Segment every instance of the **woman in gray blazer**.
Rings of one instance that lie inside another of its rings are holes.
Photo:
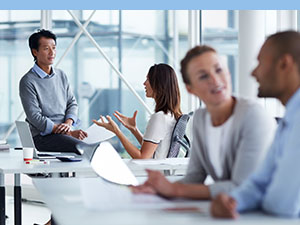
[[[175,183],[171,183],[160,173],[156,171],[148,171],[148,180],[141,186],[133,187],[134,192],[156,193],[168,197],[180,197],[198,199],[209,199],[221,192],[227,193],[240,184],[256,169],[264,157],[267,149],[272,139],[276,125],[275,120],[266,114],[265,110],[256,102],[242,98],[232,96],[231,80],[230,74],[227,68],[221,61],[215,49],[205,46],[197,46],[187,52],[186,56],[181,62],[181,73],[188,92],[195,95],[205,103],[206,108],[200,108],[195,111],[193,121],[193,137],[190,161],[186,176],[180,181]],[[205,184],[205,180],[209,174],[214,181],[212,184]]]

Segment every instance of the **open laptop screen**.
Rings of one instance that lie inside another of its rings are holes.
[[[91,160],[91,165],[95,172],[101,177],[110,182],[125,185],[137,185],[138,181],[137,180],[131,171],[124,162],[119,155],[112,145],[108,142],[101,142],[97,149],[95,151],[93,156]]]
[[[18,132],[21,142],[22,146],[25,147],[31,148],[35,148],[35,147],[31,133],[29,127],[28,123],[27,123],[23,121],[15,121]]]
[[[33,158],[38,159],[54,159],[57,157],[55,156],[66,157],[70,157],[74,158],[76,156],[75,153],[68,153],[62,154],[59,152],[47,152],[39,153],[35,147],[32,135],[28,123],[24,121],[15,121],[18,133],[21,141],[22,147],[34,148],[33,154]]]

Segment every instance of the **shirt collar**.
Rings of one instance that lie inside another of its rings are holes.
[[[286,112],[284,118],[283,118],[285,122],[288,122],[295,113],[296,109],[297,111],[300,105],[300,88],[298,88],[298,89],[292,96],[288,101],[286,105]]]
[[[51,70],[52,70],[50,75],[49,75],[44,71],[35,63],[32,69],[33,69],[34,72],[37,73],[38,76],[43,79],[48,77],[50,78],[55,75],[55,71],[52,66]]]

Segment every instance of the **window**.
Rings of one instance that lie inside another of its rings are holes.
[[[0,135],[3,136],[7,131],[12,122],[15,121],[18,116],[22,111],[22,107],[20,103],[19,96],[18,86],[20,78],[26,73],[33,64],[33,60],[28,45],[28,37],[34,30],[40,27],[40,11],[2,11],[0,13],[0,58],[1,70],[0,75],[1,79],[0,86],[0,99],[1,103],[0,112]],[[9,137],[9,143],[16,145],[18,139],[15,132]]]
[[[175,60],[173,54],[173,43],[174,33],[172,32],[174,24],[170,22],[173,14],[167,11],[157,10],[158,11],[149,10],[145,11],[97,11],[93,17],[87,29],[91,35],[113,63],[122,73],[126,79],[139,95],[153,111],[154,103],[152,99],[145,98],[143,82],[145,81],[148,70],[155,63],[170,63],[174,68]],[[67,56],[64,58],[59,66],[67,73],[70,80],[79,104],[80,116],[83,128],[89,127],[92,119],[99,118],[99,115],[112,115],[115,110],[118,110],[127,116],[131,116],[135,110],[139,111],[137,119],[137,124],[140,130],[144,133],[149,115],[144,108],[124,83],[120,81],[118,76],[87,37],[83,34]],[[58,34],[57,55],[57,59],[59,59],[78,31],[78,28],[67,11],[52,11],[53,24],[52,22],[53,31]],[[188,46],[187,41],[187,30],[182,27],[187,27],[187,21],[180,23],[179,34],[179,52],[182,56],[186,51]],[[84,23],[91,13],[91,11],[74,11],[79,20]],[[135,138],[130,134],[128,130],[120,126],[128,138],[137,145]],[[112,143],[121,151],[123,151],[117,138]],[[179,18],[187,18],[187,11],[178,13]],[[182,93],[186,92],[184,85],[180,85]],[[143,17],[143,25],[137,19]],[[177,71],[178,78],[181,80],[181,74]]]
[[[233,92],[237,91],[236,90],[237,81],[237,74],[238,46],[238,32],[237,15],[237,11],[227,10],[202,10],[202,18],[201,22],[202,26],[202,43],[212,46],[218,51],[220,55],[224,56],[231,74],[232,78],[232,84]]]

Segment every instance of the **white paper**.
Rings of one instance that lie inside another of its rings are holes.
[[[83,142],[87,143],[88,144],[92,144],[101,142],[107,140],[111,138],[116,135],[113,132],[109,131],[104,128],[97,125],[93,123],[86,131],[88,135],[88,137],[84,139],[83,138]]]
[[[81,192],[83,199],[84,205],[88,208],[94,210],[118,210],[127,209],[125,210],[134,209],[138,210],[145,209],[160,209],[165,208],[174,207],[174,203],[155,195],[143,194],[133,194],[129,188],[127,187],[109,183],[100,178],[98,179],[84,179],[80,180]]]
[[[131,171],[123,161],[118,153],[109,142],[102,142],[95,152],[93,157],[91,161],[91,165],[94,171],[101,177],[111,182],[127,185],[135,185],[139,184],[136,178]]]
[[[180,199],[176,200],[168,200],[160,197],[156,195],[148,194],[136,194],[132,193],[130,189],[126,186],[122,186],[110,183],[100,178],[94,179],[96,178],[81,178],[80,181],[80,185],[82,200],[85,207],[91,210],[105,211],[110,210],[116,211],[117,210],[159,210],[182,211],[189,211],[196,212],[202,211],[199,207],[199,201],[189,201]]]

